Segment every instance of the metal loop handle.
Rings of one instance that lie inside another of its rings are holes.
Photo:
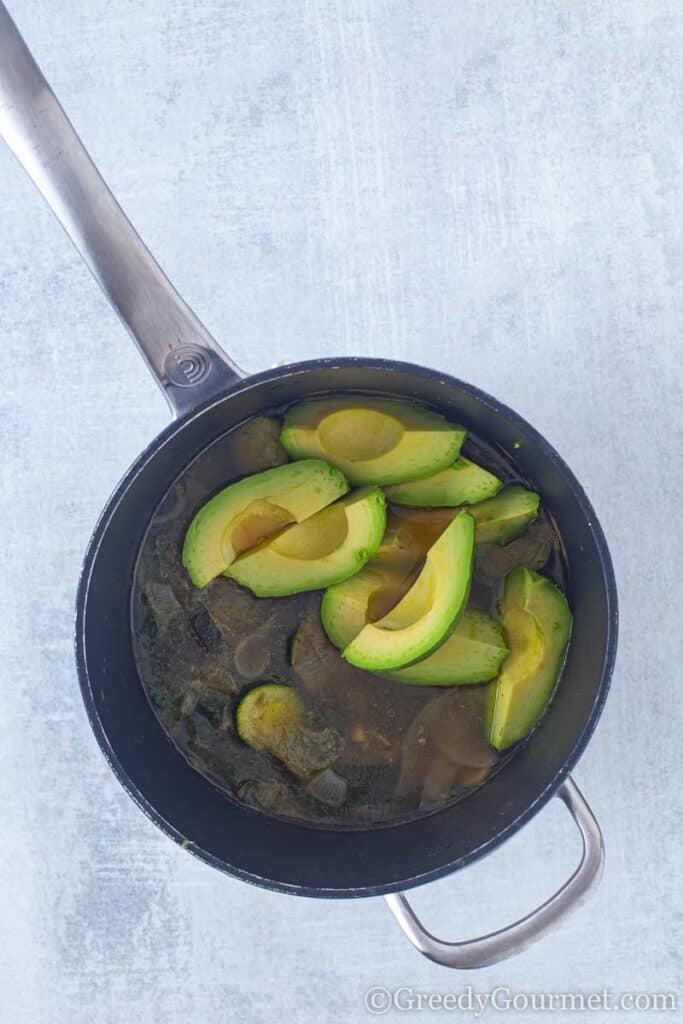
[[[426,930],[415,914],[404,892],[385,896],[387,903],[403,931],[418,951],[435,962],[447,967],[462,969],[472,969],[487,966],[516,955],[559,925],[564,918],[584,901],[593,887],[599,882],[604,864],[604,844],[600,828],[590,808],[573,780],[569,776],[556,793],[569,810],[582,836],[583,850],[580,864],[566,883],[541,906],[511,925],[485,936],[462,942],[448,942],[438,939]]]
[[[134,339],[176,416],[230,387],[242,374],[180,297],[133,228],[97,170],[15,26],[5,6],[0,0],[0,132],[52,209]]]

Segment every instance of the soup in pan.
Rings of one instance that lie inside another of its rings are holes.
[[[537,496],[502,454],[436,413],[409,402],[358,396],[338,396],[309,401],[247,421],[216,441],[183,471],[151,519],[139,556],[132,597],[134,651],[142,684],[163,728],[192,766],[233,798],[261,811],[320,826],[365,827],[423,816],[467,795],[500,768],[542,716],[559,678],[571,627],[560,538]]]

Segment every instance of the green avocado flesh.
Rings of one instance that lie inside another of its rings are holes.
[[[254,749],[266,753],[280,761],[296,776],[305,779],[328,768],[339,756],[343,747],[343,741],[339,733],[332,729],[313,730],[308,726],[306,709],[299,695],[292,687],[275,684],[264,684],[253,689],[241,700],[236,713],[236,726],[240,738]]]
[[[499,624],[481,611],[471,609],[463,613],[450,637],[432,654],[424,660],[392,673],[387,673],[388,678],[405,684],[443,686],[475,684],[489,681],[497,676],[501,665],[508,653]]]
[[[341,471],[319,459],[308,459],[295,463],[282,465],[245,478],[224,488],[202,507],[191,522],[184,540],[182,560],[195,587],[203,587],[228,568],[237,556],[292,523],[299,523],[321,510],[348,491],[348,484]]]
[[[248,588],[258,597],[279,597],[322,588],[339,582],[356,573],[376,551],[383,538],[386,522],[385,499],[380,488],[365,488],[351,493],[297,525],[286,528],[274,538],[265,541],[238,558],[227,571],[227,575]]]
[[[437,473],[421,479],[391,486],[386,489],[387,500],[395,504],[416,507],[428,507],[468,505],[483,501],[497,494],[503,485],[501,480],[491,473],[462,457],[451,466]]]
[[[507,486],[494,497],[470,507],[470,511],[476,522],[476,544],[490,543],[505,544],[520,535],[537,516],[540,502],[539,495],[518,484],[512,484]]]
[[[293,406],[286,414],[281,435],[281,443],[292,459],[322,458],[341,469],[353,485],[388,485],[427,476],[452,465],[457,458],[465,436],[464,429],[445,420],[443,416],[408,402],[380,399],[350,397],[346,398],[313,400]]]
[[[495,678],[508,652],[500,625],[484,613],[476,610],[466,610],[458,621],[452,634],[432,655],[403,669],[381,673],[385,677],[397,682],[418,685],[449,686],[485,682]],[[345,582],[329,588],[324,594],[321,606],[321,620],[327,636],[336,647],[343,650],[368,622],[368,612],[374,602],[381,601],[391,593],[391,585],[384,574],[367,568]]]
[[[342,655],[351,664],[377,673],[402,668],[428,655],[450,635],[466,606],[471,580],[474,542],[474,523],[469,513],[463,509],[457,514],[438,539],[429,549],[421,571],[408,591],[390,611],[376,621],[367,623],[344,649]]]
[[[505,581],[501,612],[504,634],[510,653],[503,665],[497,684],[492,689],[489,713],[491,745],[501,751],[522,739],[533,729],[549,702],[561,670],[571,629],[572,617],[564,594],[548,579],[526,568],[518,568],[509,573]]]

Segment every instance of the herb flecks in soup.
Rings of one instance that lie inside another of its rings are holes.
[[[183,472],[153,516],[141,550],[133,595],[134,646],[141,680],[159,720],[190,764],[233,798],[263,811],[314,824],[359,827],[429,814],[484,783],[536,724],[550,700],[560,674],[572,619],[562,591],[563,572],[558,538],[536,496],[502,457],[444,417],[409,402],[336,395],[290,407],[283,416],[258,416],[219,439]]]

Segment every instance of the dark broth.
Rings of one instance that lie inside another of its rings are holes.
[[[463,797],[502,765],[492,752],[482,758],[484,708],[490,684],[442,688],[397,684],[349,666],[327,639],[319,622],[320,591],[287,598],[258,599],[232,581],[220,576],[202,591],[192,586],[180,562],[185,529],[200,506],[215,492],[242,476],[288,461],[278,441],[278,415],[256,417],[219,438],[184,470],[154,512],[141,548],[132,591],[133,650],[143,686],[160,724],[193,767],[232,798],[269,813],[294,818],[312,825],[363,827],[421,816]],[[235,709],[242,696],[255,685],[267,681],[291,685],[302,695],[315,724],[338,730],[345,739],[344,751],[333,767],[334,774],[305,785],[276,761],[244,744],[235,729]],[[514,542],[505,548],[478,549],[469,606],[494,614],[502,577],[515,556]],[[562,587],[564,576],[560,541],[544,512],[526,536],[527,549],[518,552],[520,563],[530,564],[536,551],[538,565]],[[419,512],[393,507],[388,517],[426,548],[449,522],[455,511],[444,509]],[[462,452],[509,483],[520,477],[497,451],[469,435]],[[445,733],[457,735],[463,763],[456,763],[442,754]],[[347,795],[338,807],[340,778]],[[375,619],[389,608],[374,608]]]

